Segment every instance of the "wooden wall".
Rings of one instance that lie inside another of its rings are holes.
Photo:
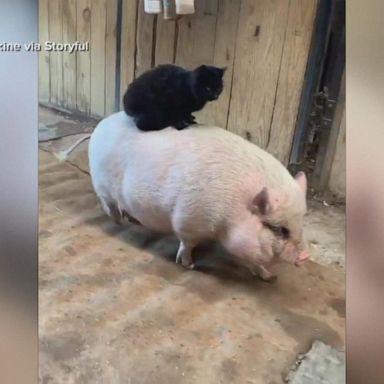
[[[39,39],[42,44],[46,41],[69,43],[77,41],[90,43],[90,50],[86,52],[69,53],[65,52],[51,52],[41,51],[39,61],[39,97],[41,102],[49,104],[70,110],[76,110],[94,116],[103,116],[115,111],[116,69],[116,36],[117,0],[39,0]]]
[[[337,139],[335,152],[331,168],[329,182],[329,187],[330,191],[334,193],[337,197],[342,198],[346,198],[346,126],[345,105],[344,105],[338,138]]]
[[[345,114],[346,108],[346,88],[345,69],[341,81],[341,87],[332,123],[328,142],[324,156],[324,159],[317,159],[317,161],[321,161],[321,166],[318,178],[318,185],[314,186],[321,191],[330,191],[339,198],[345,198],[346,194],[346,118]]]
[[[117,0],[40,0],[40,41],[48,40],[71,42],[75,40],[90,41],[90,52],[73,54],[49,53],[42,52],[40,59],[40,97],[41,101],[72,110],[78,110],[94,116],[103,116],[115,111],[115,91],[118,83],[120,106],[122,96],[129,82],[148,69],[162,63],[174,63],[190,68],[205,63],[228,67],[225,76],[225,89],[219,99],[205,107],[197,116],[200,121],[219,125],[237,133],[268,150],[282,161],[287,164],[291,147],[317,7],[317,0],[195,0],[196,13],[176,21],[164,21],[161,15],[156,16],[145,14],[143,8],[143,0],[122,0],[121,20],[120,53],[116,56],[116,42]],[[120,56],[120,63],[115,61]]]

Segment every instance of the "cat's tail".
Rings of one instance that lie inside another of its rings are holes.
[[[67,160],[69,156],[76,148],[76,147],[84,141],[90,139],[91,135],[92,134],[87,134],[78,140],[71,146],[68,149],[55,153],[56,159],[57,157],[60,161],[64,161]]]

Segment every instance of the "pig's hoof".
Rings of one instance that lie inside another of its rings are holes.
[[[181,260],[181,263],[184,268],[188,269],[193,270],[195,266],[193,262],[183,262],[183,260]]]
[[[263,266],[260,266],[255,269],[252,270],[252,273],[258,276],[262,281],[272,283],[276,281],[277,280],[277,276],[273,274],[269,271]]]
[[[176,258],[176,262],[177,264],[181,264],[184,268],[188,269],[193,270],[195,266],[193,262],[183,262],[182,258],[180,257],[181,258]]]
[[[260,279],[265,282],[272,283],[276,282],[277,281],[277,277],[276,275],[272,275],[268,276],[258,275],[259,279]]]

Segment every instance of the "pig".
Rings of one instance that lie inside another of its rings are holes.
[[[272,281],[277,278],[268,270],[274,263],[283,261],[300,266],[309,256],[303,233],[303,219],[306,212],[306,197],[307,181],[303,171],[292,177],[286,168],[273,156],[245,139],[220,127],[197,125],[193,128],[180,131],[170,127],[160,131],[143,132],[136,127],[133,119],[121,111],[102,120],[92,133],[89,144],[89,163],[93,187],[105,212],[119,222],[125,217],[153,231],[166,234],[174,234],[180,242],[175,261],[186,268],[195,268],[191,250],[199,244],[208,240],[217,241],[241,264],[266,281]]]

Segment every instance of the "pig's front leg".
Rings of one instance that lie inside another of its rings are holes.
[[[263,281],[268,282],[274,282],[277,280],[277,276],[273,274],[264,267],[262,266],[260,266],[259,270],[260,268],[259,276]]]
[[[195,247],[181,240],[180,243],[178,251],[176,257],[176,263],[181,263],[183,267],[187,268],[188,269],[193,269],[194,265],[192,257],[192,249]]]

